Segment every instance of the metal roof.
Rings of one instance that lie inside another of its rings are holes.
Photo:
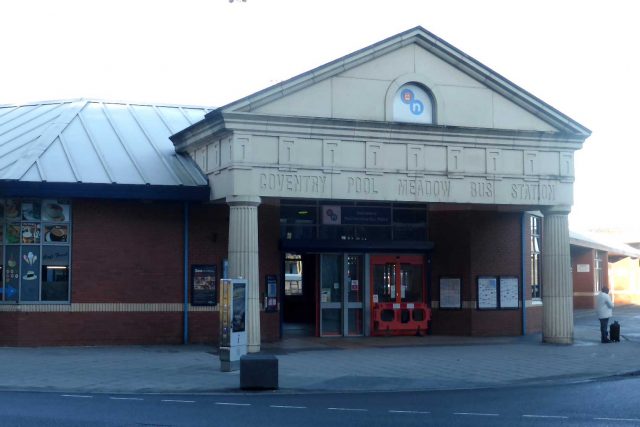
[[[24,184],[47,183],[118,184],[131,185],[200,187],[209,185],[206,177],[191,158],[184,154],[176,153],[169,136],[201,120],[210,109],[203,107],[125,103],[81,99],[76,100],[53,101],[21,105],[0,105],[0,181],[11,181]]]
[[[570,230],[570,244],[572,245],[596,249],[608,252],[611,255],[628,257],[633,258],[640,258],[640,250],[628,245],[600,235],[598,236],[572,230]]]

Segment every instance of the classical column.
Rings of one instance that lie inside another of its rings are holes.
[[[247,351],[251,353],[260,351],[261,340],[260,331],[259,275],[258,235],[258,206],[261,201],[260,197],[254,196],[230,196],[225,199],[230,207],[228,252],[229,278],[237,278],[241,277],[247,280],[248,284],[247,295],[247,310],[245,322],[247,331]]]
[[[568,217],[570,208],[565,206],[557,206],[544,209],[542,267],[543,327],[543,342],[561,344],[573,344],[573,289],[571,269]]]

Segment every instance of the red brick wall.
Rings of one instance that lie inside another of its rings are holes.
[[[528,307],[526,313],[526,318],[527,334],[542,332],[543,310],[543,305],[536,305],[538,306]]]
[[[571,261],[573,285],[573,291],[581,293],[589,293],[589,296],[574,295],[573,301],[575,309],[583,309],[594,308],[594,299],[593,295],[595,283],[594,268],[594,262],[595,252],[593,249],[574,246],[571,246]],[[585,264],[589,266],[589,272],[578,272],[577,264]]]
[[[134,201],[75,200],[73,207],[71,303],[121,303],[136,304],[163,303],[184,304],[183,204],[167,202],[146,203]],[[7,345],[86,345],[109,344],[178,344],[183,342],[183,311],[153,312],[120,311],[114,312],[0,312],[0,343]],[[190,251],[189,264],[215,264],[218,268],[218,279],[222,273],[222,261],[227,255],[229,210],[227,204],[206,204],[190,205]],[[279,207],[263,205],[259,209],[260,251],[260,296],[264,295],[264,274],[275,274],[280,278],[280,255],[278,249],[279,223]],[[190,311],[188,328],[190,343],[217,343],[219,332],[219,313]],[[279,313],[262,313],[262,337],[264,341],[272,341],[279,338]]]
[[[96,201],[78,200],[73,205],[72,266],[71,301],[75,303],[111,302],[132,303],[169,303],[182,302],[183,288],[183,259],[182,204],[173,203],[150,203],[115,201]]]
[[[431,212],[429,219],[429,237],[435,244],[431,259],[430,291],[433,300],[439,300],[439,279],[443,276],[461,277],[463,286],[463,301],[477,301],[477,277],[482,275],[499,276],[517,276],[521,285],[521,213],[484,212],[480,211],[451,211],[449,212]],[[473,307],[459,310],[433,310],[432,331],[435,334],[488,335],[517,335],[521,333],[522,323],[522,310],[478,310]]]

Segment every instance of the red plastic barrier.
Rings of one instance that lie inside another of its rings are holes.
[[[428,330],[428,325],[431,318],[431,310],[423,303],[376,303],[373,308],[374,326],[373,335],[396,335],[419,334]]]

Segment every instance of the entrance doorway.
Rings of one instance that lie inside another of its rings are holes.
[[[364,291],[365,281],[364,254],[321,254],[320,291],[319,315],[320,321],[320,336],[361,336],[364,332]]]
[[[312,254],[286,253],[284,261],[284,286],[282,310],[282,333],[284,337],[301,336],[313,336],[316,332],[316,263],[316,256]]]
[[[430,311],[425,303],[424,259],[420,256],[372,256],[370,261],[372,287],[371,292],[371,315],[372,335],[394,335],[417,334],[427,330],[430,317]]]

